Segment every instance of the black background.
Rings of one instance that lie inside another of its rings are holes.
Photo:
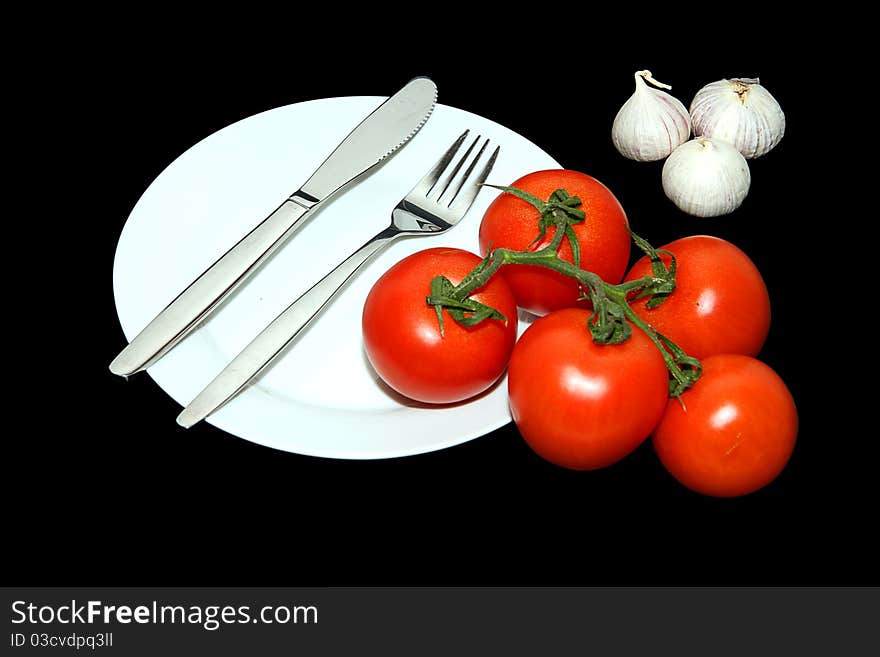
[[[821,335],[842,313],[818,267],[843,265],[855,257],[833,245],[834,228],[851,218],[828,211],[823,202],[840,193],[816,167],[839,167],[816,143],[825,128],[815,92],[826,71],[793,64],[797,49],[696,48],[680,55],[660,46],[630,48],[621,40],[598,41],[606,25],[575,31],[559,25],[506,25],[499,31],[462,22],[458,39],[412,38],[395,29],[353,41],[324,30],[305,41],[280,25],[263,27],[264,48],[247,45],[233,32],[194,48],[187,37],[160,31],[145,37],[79,42],[29,80],[40,96],[30,96],[15,138],[24,140],[30,156],[22,161],[31,208],[48,208],[52,224],[23,223],[28,241],[12,240],[11,258],[39,243],[43,264],[18,271],[34,273],[21,298],[13,292],[15,337],[8,342],[10,383],[18,391],[6,411],[19,422],[6,435],[6,537],[12,583],[81,585],[740,584],[877,584],[876,544],[866,536],[877,501],[860,469],[872,447],[841,377],[853,360],[833,355]],[[758,493],[729,501],[690,494],[665,473],[648,443],[617,465],[592,473],[569,472],[544,462],[531,452],[511,425],[469,443],[433,454],[371,462],[328,460],[279,452],[230,436],[204,423],[187,432],[173,422],[180,408],[143,373],[126,382],[108,373],[107,364],[126,343],[115,314],[111,279],[115,245],[130,210],[153,179],[184,150],[227,124],[273,107],[320,97],[391,94],[414,75],[428,75],[438,83],[440,102],[480,114],[525,135],[564,165],[602,179],[618,196],[636,230],[657,245],[688,234],[707,233],[730,239],[750,255],[764,275],[773,303],[773,325],[761,357],[787,381],[800,409],[801,430],[792,461],[777,481]],[[729,216],[702,220],[687,217],[665,199],[660,184],[661,163],[638,164],[618,156],[609,139],[614,113],[633,91],[633,71],[648,67],[687,104],[701,85],[723,77],[759,76],[787,112],[787,136],[768,156],[751,162],[752,189],[742,208]]]

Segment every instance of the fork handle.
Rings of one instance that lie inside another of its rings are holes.
[[[386,246],[402,232],[392,226],[377,234],[339,264],[329,273],[298,298],[279,315],[238,354],[217,376],[178,416],[177,423],[187,428],[208,416],[243,390],[249,382],[259,375],[329,303],[372,255]]]

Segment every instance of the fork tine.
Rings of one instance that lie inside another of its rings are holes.
[[[470,207],[474,201],[482,185],[485,181],[491,171],[500,152],[500,145],[494,151],[487,162],[474,181],[465,187],[464,184],[453,200],[451,207],[456,213],[464,214]],[[469,178],[471,171],[479,158],[477,158],[472,165],[465,179]],[[484,147],[488,145],[488,140]]]
[[[471,162],[466,171],[465,171],[447,204],[448,208],[452,206],[456,198],[470,177],[473,171],[489,144],[489,139],[487,138]]]
[[[478,135],[465,152],[452,168],[451,172],[449,173],[443,186],[440,192],[436,197],[437,201],[446,193],[452,184],[461,168],[468,158],[481,137]]]
[[[421,194],[427,196],[436,184],[468,135],[470,130],[466,129],[455,141],[434,166],[415,186],[411,193]]]

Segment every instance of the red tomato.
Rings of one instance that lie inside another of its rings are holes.
[[[725,497],[742,495],[755,491],[775,479],[785,466],[794,448],[798,425],[798,416],[792,396],[783,381],[770,367],[753,358],[740,355],[715,355],[703,360],[703,374],[696,384],[681,396],[687,410],[675,399],[670,399],[665,413],[654,434],[654,447],[666,469],[679,481],[692,490],[707,495]]]
[[[770,322],[770,303],[767,289],[759,271],[745,253],[729,242],[712,236],[692,236],[677,240],[661,248],[675,254],[677,260],[676,289],[659,307],[648,310],[645,301],[633,302],[632,307],[639,316],[693,357],[702,358],[721,353],[732,353],[753,356],[758,354],[768,334]],[[627,281],[652,274],[649,258],[645,257],[636,263],[626,277]],[[669,266],[670,257],[662,254],[663,261]]]
[[[610,465],[633,451],[651,432],[663,415],[668,395],[668,375],[661,353],[642,331],[635,329],[631,338],[620,345],[598,345],[592,339],[587,324],[590,312],[579,309],[562,309],[539,319],[525,331],[513,351],[508,372],[509,401],[513,418],[526,442],[542,457],[558,465],[579,470],[590,470]]]
[[[582,268],[594,272],[609,283],[618,284],[626,269],[630,253],[630,239],[627,218],[619,202],[607,187],[589,175],[570,170],[546,170],[529,174],[513,182],[511,186],[524,190],[546,201],[552,192],[561,188],[580,198],[587,219],[573,226],[579,244]],[[544,239],[538,244],[529,246],[538,235],[539,212],[530,204],[510,194],[503,193],[494,200],[483,217],[479,232],[480,250],[484,256],[490,248],[502,247],[519,251],[540,249],[552,241],[556,227],[549,228]],[[576,281],[551,270],[533,265],[507,265],[500,272],[510,285],[519,306],[536,314],[543,315],[553,310],[580,305],[586,307],[578,299],[580,292]],[[557,252],[560,258],[573,263],[573,256],[568,240],[563,240]]]
[[[435,276],[444,275],[455,285],[481,261],[479,257],[464,250],[449,248],[431,248],[405,258],[392,267],[375,283],[366,300],[362,318],[365,351],[376,372],[389,386],[409,398],[428,403],[450,403],[467,399],[489,388],[503,373],[515,342],[517,331],[517,311],[513,295],[504,280],[496,276],[469,298],[494,308],[506,317],[506,322],[490,318],[471,328],[462,327],[443,309],[445,335],[441,336],[435,309],[426,303],[431,281]]]

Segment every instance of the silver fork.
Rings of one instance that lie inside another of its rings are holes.
[[[471,206],[494,164],[500,150],[498,146],[475,176],[474,171],[489,145],[489,139],[484,140],[474,157],[470,157],[482,138],[478,135],[460,158],[455,159],[470,132],[466,130],[452,145],[436,164],[394,208],[390,226],[377,234],[302,295],[268,325],[178,416],[177,423],[188,428],[205,418],[246,388],[329,303],[369,258],[403,235],[428,235],[443,232],[457,224]]]

